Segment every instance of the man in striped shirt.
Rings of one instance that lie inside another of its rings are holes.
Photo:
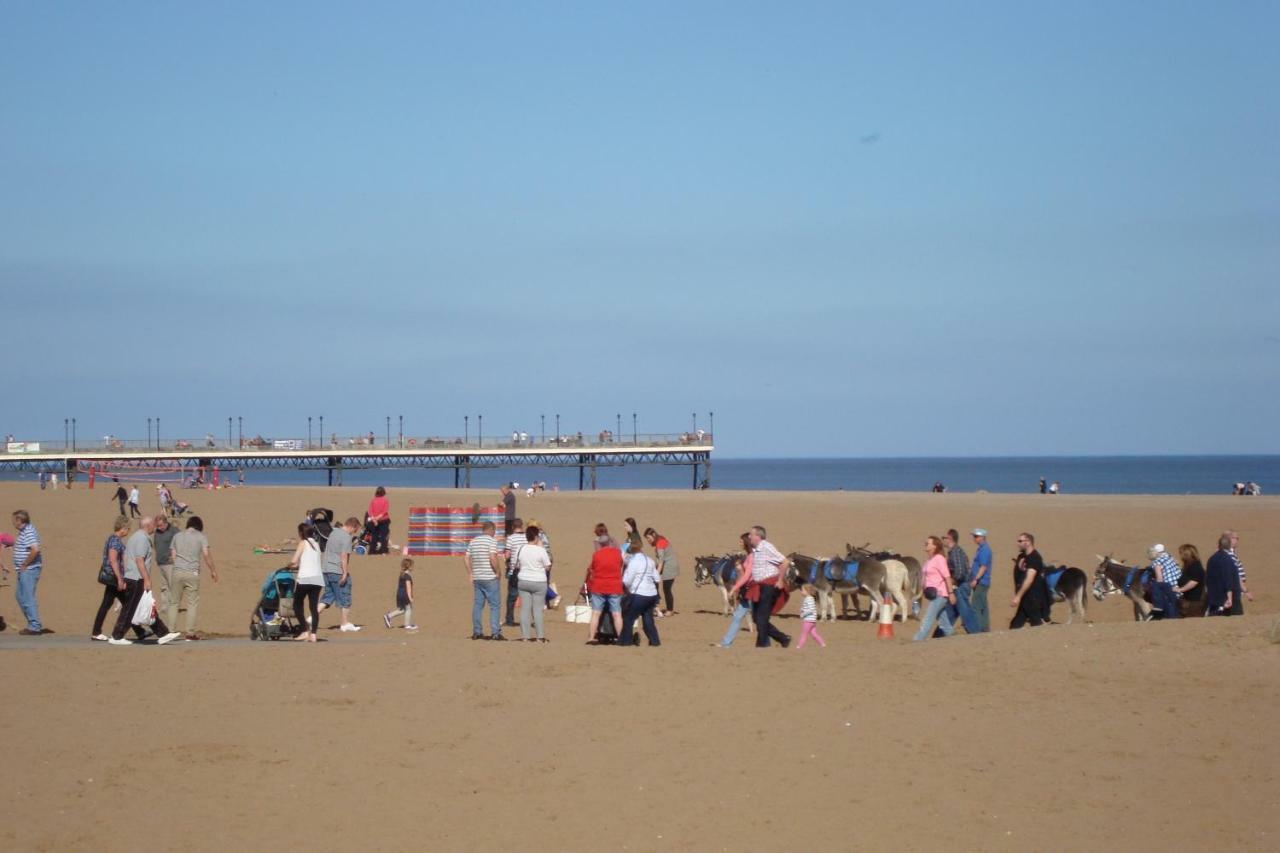
[[[503,563],[495,535],[496,529],[494,522],[485,521],[482,527],[482,534],[470,540],[464,560],[474,591],[472,620],[473,624],[472,640],[505,640],[500,631],[500,586],[498,572]],[[482,631],[483,609],[488,603],[491,632],[487,638]]]
[[[765,528],[755,525],[750,531],[749,540],[753,549],[751,576],[755,591],[747,593],[755,598],[754,603],[753,620],[757,628],[756,648],[769,647],[772,638],[785,648],[790,645],[790,637],[779,630],[771,622],[772,611],[781,589],[787,560],[767,538]]]
[[[520,548],[529,542],[524,532],[524,524],[522,519],[517,517],[510,520],[509,527],[510,531],[505,538],[506,546],[505,559],[507,568],[508,590],[506,605],[505,625],[509,627],[515,627],[515,605],[518,599],[518,567],[516,563],[516,556]]]
[[[13,524],[18,532],[13,547],[13,567],[17,574],[16,600],[28,624],[19,633],[26,636],[38,636],[45,632],[39,617],[36,590],[43,566],[42,548],[38,533],[26,510],[17,510],[12,515]]]
[[[1227,530],[1222,535],[1230,540],[1230,548],[1226,551],[1234,565],[1239,577],[1241,594],[1233,597],[1230,615],[1244,615],[1243,599],[1248,598],[1251,602],[1253,598],[1247,587],[1246,571],[1236,552],[1240,535],[1234,530]]]

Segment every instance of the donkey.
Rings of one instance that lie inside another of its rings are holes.
[[[1146,599],[1148,593],[1147,584],[1147,572],[1143,568],[1130,566],[1109,556],[1098,555],[1099,561],[1092,587],[1092,594],[1099,601],[1112,594],[1124,594],[1133,604],[1135,621],[1149,621],[1152,617],[1152,607]]]
[[[695,558],[694,584],[697,588],[711,583],[721,592],[723,600],[722,616],[730,615],[736,600],[731,602],[730,591],[733,585],[737,571],[737,566],[744,557],[740,552],[721,555],[699,556]]]
[[[868,618],[873,621],[878,619],[882,598],[886,596],[891,597],[897,610],[895,617],[899,615],[904,623],[911,614],[911,604],[922,597],[922,576],[919,561],[912,557],[904,557],[888,552],[871,552],[864,547],[856,547],[846,542],[847,559],[861,561],[876,561],[885,568],[885,577],[881,593],[872,592]]]
[[[1045,566],[1046,580],[1056,575],[1056,579],[1049,588],[1050,603],[1067,602],[1069,606],[1069,614],[1066,624],[1071,624],[1077,617],[1087,622],[1085,590],[1088,582],[1087,573],[1075,567]]]
[[[883,564],[873,558],[865,558],[859,561],[835,557],[825,560],[794,553],[789,556],[790,566],[785,579],[788,588],[794,588],[806,583],[812,584],[818,592],[819,604],[819,618],[828,621],[835,621],[834,594],[840,594],[842,599],[842,615],[847,615],[847,600],[850,595],[854,598],[854,608],[857,613],[857,596],[860,589],[866,591],[874,603],[884,594],[886,569]]]

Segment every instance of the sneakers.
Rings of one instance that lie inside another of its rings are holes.
[[[344,632],[356,632],[361,630],[361,626],[358,626],[352,623],[344,623],[340,626],[340,630]]]
[[[164,645],[179,639],[183,636],[180,632],[173,631],[159,638],[158,643],[160,645]]]
[[[103,634],[91,635],[91,641],[106,642],[110,639],[108,635]]]
[[[132,645],[133,641],[123,638],[119,639],[113,638],[108,638],[107,642],[111,645],[123,646],[126,645]]]
[[[507,638],[500,632],[493,635],[488,638],[492,641],[507,641]]]
[[[415,632],[419,630],[419,626],[415,625],[404,625],[404,630],[408,631]]]
[[[473,633],[470,638],[473,641],[486,639],[485,635],[481,633]]]
[[[389,613],[384,615],[384,623],[389,630],[392,626],[392,617]],[[343,626],[342,630],[345,630],[345,626]]]
[[[34,631],[27,628],[24,628],[18,632],[23,636],[40,636],[43,632],[38,630]]]

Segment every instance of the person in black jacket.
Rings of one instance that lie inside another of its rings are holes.
[[[1045,565],[1042,557],[1036,549],[1034,536],[1029,533],[1022,533],[1017,540],[1019,552],[1015,562],[1014,577],[1015,593],[1009,605],[1017,610],[1010,624],[1010,629],[1022,628],[1028,622],[1035,627],[1044,624],[1046,612],[1049,606],[1046,586],[1044,577]]]
[[[1179,546],[1178,551],[1182,572],[1179,583],[1174,589],[1180,598],[1182,616],[1202,616],[1204,612],[1204,593],[1206,573],[1199,556],[1198,549],[1192,544],[1188,543]]]
[[[1232,615],[1233,604],[1239,600],[1241,589],[1238,570],[1230,552],[1231,538],[1225,534],[1219,538],[1218,549],[1209,559],[1206,574],[1206,597],[1207,615],[1213,616]]]

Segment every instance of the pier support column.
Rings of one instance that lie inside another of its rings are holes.
[[[699,463],[695,460],[692,467],[693,475],[693,489],[696,490],[698,489],[699,481],[698,477],[699,469]]]
[[[596,460],[594,456],[592,456],[590,470],[590,486],[592,491],[597,491],[597,471]]]

